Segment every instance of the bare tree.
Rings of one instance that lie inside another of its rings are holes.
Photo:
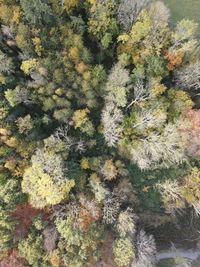
[[[64,165],[64,163],[61,156],[60,155],[49,152],[49,151],[43,148],[41,149],[37,149],[37,150],[34,156],[33,155],[31,160],[33,164],[40,164],[38,165],[42,166],[43,170],[47,173],[53,178],[55,182],[64,179],[64,173],[66,169],[66,168]]]
[[[128,86],[130,82],[129,71],[124,68],[120,62],[116,63],[118,64],[115,64],[110,73],[108,77],[108,80],[105,87],[106,94],[105,98],[107,102],[111,102],[115,103],[118,107],[125,107],[127,102],[127,97],[126,95],[128,91]]]
[[[150,98],[150,94],[149,91],[144,84],[145,83],[141,80],[139,81],[138,81],[134,87],[134,98],[131,102],[127,107],[127,109],[131,107],[133,105],[142,101],[147,100]]]
[[[137,254],[136,258],[131,265],[131,267],[153,267],[155,266],[156,258],[156,246],[155,241],[152,235],[145,235],[147,234],[143,231],[145,230],[141,230],[136,237],[136,248]]]
[[[120,209],[120,204],[119,200],[116,196],[112,195],[110,196],[109,196],[104,200],[103,217],[103,222],[106,224],[112,224],[116,222]]]
[[[81,153],[85,151],[85,145],[83,141],[81,140],[77,140],[69,135],[70,126],[67,124],[63,126],[58,127],[53,136],[58,142],[63,142],[65,146],[65,150],[66,148],[68,151],[72,148],[75,148],[75,151],[79,151]]]
[[[164,23],[168,22],[170,15],[170,11],[168,7],[161,1],[154,1],[150,6],[149,10],[149,14],[150,14],[153,21],[153,27],[155,28],[159,26],[160,24],[164,24]]]
[[[196,61],[196,62],[190,64],[179,70],[175,72],[175,81],[179,87],[188,90],[194,90],[196,91],[200,89],[200,61]]]
[[[134,234],[136,230],[136,226],[137,216],[134,214],[132,209],[131,208],[127,208],[125,211],[121,211],[118,217],[117,228],[117,230],[120,236],[122,237],[126,237],[127,233],[128,235],[132,235]]]
[[[131,126],[134,128],[144,129],[145,128],[155,128],[159,127],[165,123],[167,118],[167,116],[165,112],[162,112],[162,108],[161,110],[159,106],[157,106],[150,109],[144,109],[140,111],[137,115],[136,122]],[[158,113],[159,115],[159,116],[157,115]]]
[[[130,29],[134,21],[136,20],[137,16],[143,8],[144,8],[152,1],[150,0],[121,0],[120,3],[118,10],[118,19],[123,29],[127,31],[128,30]]]
[[[123,120],[123,115],[121,110],[115,106],[115,104],[111,102],[112,103],[107,102],[102,113],[102,121],[104,128],[104,136],[108,144],[108,146],[112,146],[111,147],[116,145],[118,141],[121,136],[122,132],[122,128],[120,124]]]
[[[130,152],[133,163],[134,161],[142,169],[152,169],[157,167],[161,167],[168,168],[174,164],[179,164],[186,161],[184,150],[184,146],[180,135],[176,127],[176,125],[168,124],[164,129],[162,133],[154,132],[150,133],[147,137],[138,141],[136,147],[132,148]]]
[[[158,183],[156,186],[160,192],[162,197],[162,200],[167,211],[167,212],[172,213],[177,209],[176,205],[176,201],[177,202],[181,203],[183,200],[180,186],[177,181],[166,180],[166,181],[162,183]]]

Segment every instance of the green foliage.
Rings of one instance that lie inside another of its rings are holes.
[[[12,59],[7,57],[5,53],[4,55],[0,50],[0,63],[1,61],[0,73],[11,73],[13,70],[13,66]]]
[[[10,215],[8,211],[1,208],[0,211],[0,250],[3,255],[4,250],[5,251],[11,247],[13,243],[13,231],[15,226],[15,222],[14,221]]]
[[[19,86],[16,87],[16,88],[12,90],[13,89],[7,89],[5,92],[5,97],[9,103],[11,107],[15,107],[17,105],[21,103],[28,103],[32,101],[29,101],[29,95],[28,91],[24,88],[22,88]]]
[[[6,207],[11,209],[12,208],[16,206],[16,204],[17,204],[24,200],[24,197],[21,191],[20,184],[20,182],[14,179],[8,179],[7,181],[1,184],[0,185],[0,202],[2,206],[5,206],[6,204]],[[15,194],[12,193],[15,192]]]
[[[28,236],[28,237],[21,241],[20,242],[18,246],[19,252],[21,257],[25,258],[29,265],[35,267],[40,266],[40,264],[42,261],[44,257],[44,252],[42,246],[42,236],[38,235],[34,233],[30,233]]]
[[[64,259],[65,263],[69,265],[70,267],[74,266],[79,267],[83,266],[84,264],[88,264],[88,261],[89,257],[97,257],[97,247],[102,237],[102,232],[103,228],[101,226],[95,225],[95,224],[90,227],[89,231],[85,232],[79,230],[74,224],[74,218],[71,213],[71,216],[69,216],[65,219],[58,218],[56,221],[56,226],[58,231],[63,239],[59,244],[60,248],[64,248],[67,252],[67,253],[64,257]]]
[[[107,2],[101,1],[98,2],[94,1],[94,2],[91,6],[90,10],[88,26],[89,26],[89,32],[93,35],[96,40],[100,42],[103,47],[104,48],[108,48],[112,41],[114,36],[118,33],[118,24],[115,16],[117,7],[116,1],[112,0],[105,1]]]
[[[37,0],[33,2],[32,2],[25,0],[20,0],[20,3],[22,8],[24,12],[24,15],[27,21],[32,24],[35,25],[41,25],[44,23],[50,23],[53,18],[53,14],[51,9],[49,5],[46,3],[49,3],[45,0]]]

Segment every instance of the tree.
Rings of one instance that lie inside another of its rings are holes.
[[[74,122],[75,126],[75,129],[78,128],[84,133],[89,134],[87,135],[92,136],[94,132],[94,127],[91,121],[89,120],[88,115],[90,113],[89,109],[85,108],[87,109],[77,110],[75,111],[72,118]]]
[[[181,69],[176,71],[175,74],[175,80],[176,82],[179,87],[190,91],[194,90],[196,91],[200,89],[200,62],[198,61],[197,61],[193,63],[188,64],[190,65],[185,66]]]
[[[120,238],[114,241],[113,247],[114,259],[115,261],[118,266],[124,266],[129,265],[131,261],[132,261],[135,256],[134,248],[132,243],[131,242],[129,238]]]
[[[9,103],[11,107],[15,107],[17,105],[21,103],[25,103],[23,104],[28,105],[34,103],[34,102],[31,98],[30,94],[28,90],[19,86],[18,86],[14,89],[7,89],[5,92],[5,97]]]
[[[152,132],[147,138],[137,141],[133,141],[133,145],[131,147],[130,145],[124,146],[123,139],[119,144],[119,148],[122,153],[126,154],[126,150],[129,154],[131,161],[137,164],[142,170],[148,169],[152,169],[160,167],[164,168],[168,168],[174,164],[180,164],[186,161],[184,150],[184,144],[179,133],[177,129],[174,125],[169,124],[164,128],[163,133],[159,134],[160,133]]]
[[[104,177],[105,180],[111,180],[116,179],[116,177],[118,173],[118,171],[114,163],[113,162],[112,158],[111,160],[106,160],[104,164],[101,169],[101,172]]]
[[[174,41],[174,46],[176,47],[182,45],[189,40],[192,42],[193,40],[192,38],[194,38],[196,34],[198,26],[198,24],[193,21],[188,20],[186,19],[182,19],[177,25],[175,31],[173,35]],[[190,40],[191,38],[192,40]]]
[[[118,19],[123,29],[127,31],[128,30],[130,29],[133,23],[136,19],[141,10],[147,6],[151,1],[152,0],[121,0],[120,3],[118,10]]]
[[[62,5],[66,10],[68,12],[72,10],[74,9],[72,8],[75,8],[78,4],[79,0],[64,0],[60,1],[63,3],[61,3]]]
[[[163,183],[158,183],[157,186],[161,194],[165,209],[170,213],[174,212],[174,210],[182,207],[184,203],[183,200],[182,196],[181,189],[177,181],[173,181],[167,180]]]
[[[21,71],[22,69],[24,73],[28,75],[29,74],[38,66],[38,63],[36,59],[34,58],[35,59],[30,59],[23,61],[21,67]]]
[[[114,224],[117,220],[118,215],[120,210],[120,204],[119,200],[116,196],[112,195],[111,196],[107,196],[104,201],[103,215],[103,219],[104,223],[109,224]]]
[[[180,131],[186,143],[186,151],[188,155],[189,156],[196,157],[200,156],[200,146],[199,142],[200,136],[200,111],[196,109],[190,109],[184,111],[181,116],[181,120],[183,120],[182,125],[181,123]]]
[[[193,207],[194,210],[197,216],[199,216],[200,214],[200,195],[198,187],[199,186],[200,178],[200,172],[199,168],[195,167],[194,167],[189,174],[184,177],[184,181],[180,188],[181,188],[181,192],[182,196],[188,204],[189,206]]]
[[[42,246],[42,236],[39,235],[34,233],[30,233],[27,238],[23,239],[19,244],[18,247],[20,254],[21,257],[25,258],[28,263],[32,266],[36,266],[40,264],[43,260],[45,261],[44,255],[45,256]]]
[[[116,107],[113,103],[110,103],[106,104],[102,113],[102,117],[103,129],[103,133],[107,142],[110,147],[115,146],[120,138],[122,133],[122,128],[120,124],[123,120],[123,115],[120,109]]]
[[[117,230],[121,238],[128,236],[126,235],[134,235],[136,230],[136,224],[135,226],[136,220],[136,216],[131,208],[127,208],[127,210],[123,211],[120,212],[117,223]]]
[[[13,64],[12,59],[7,57],[6,54],[5,54],[0,51],[0,60],[1,64],[0,69],[0,73],[6,73],[8,74],[13,72],[14,65]]]
[[[1,254],[2,254],[10,248],[13,243],[13,233],[15,226],[15,222],[11,216],[10,217],[9,211],[4,209],[1,206],[0,211],[0,250]]]
[[[38,150],[32,158],[32,165],[25,170],[22,183],[22,192],[29,194],[29,200],[32,205],[37,208],[42,208],[49,205],[53,205],[58,204],[63,200],[67,198],[68,194],[75,184],[74,180],[70,180],[65,177],[62,160],[59,156],[52,153],[48,151]]]
[[[119,266],[151,267],[155,265],[155,243],[153,238],[141,230],[141,225],[157,229],[161,224],[164,228],[166,222],[173,223],[171,214],[178,209],[188,208],[197,215],[200,215],[199,164],[199,113],[197,109],[198,73],[199,56],[197,49],[199,42],[196,38],[197,23],[186,20],[180,21],[175,28],[169,21],[169,10],[161,1],[141,0],[39,0],[34,1],[22,0],[0,0],[0,58],[1,62],[0,71],[0,258],[0,265],[4,266],[17,250],[26,265],[36,267],[89,267],[103,264],[110,267]],[[13,222],[13,218],[19,221],[17,225]],[[10,265],[16,264],[12,260]]]
[[[147,234],[143,231],[145,230],[140,230],[138,234],[137,235],[136,242],[136,246],[137,256],[135,260],[131,265],[131,267],[151,267],[155,266],[156,260],[155,256],[156,254],[156,246],[155,241],[152,235],[145,235]]]
[[[89,31],[96,40],[100,42],[101,46],[105,49],[109,47],[112,41],[113,37],[117,34],[118,30],[117,19],[116,21],[115,15],[117,11],[117,5],[116,1],[112,0],[105,1],[99,0],[101,1],[94,1],[94,2],[91,6],[89,17],[88,25],[89,27]]]
[[[45,23],[50,23],[53,17],[53,14],[51,9],[46,0],[37,0],[33,2],[32,2],[25,0],[20,0],[20,3],[22,8],[24,12],[24,15],[27,21],[32,24],[35,25],[41,25]]]
[[[16,124],[18,128],[19,132],[19,133],[23,134],[21,133],[25,133],[25,134],[29,132],[33,127],[33,122],[30,115],[25,116],[24,118],[20,117],[16,120]]]
[[[129,72],[122,66],[121,62],[118,62],[112,69],[109,76],[108,77],[108,81],[107,81],[105,89],[106,95],[105,97],[106,101],[115,103],[117,107],[125,107],[127,102],[127,98],[126,93],[127,95],[128,90],[127,86],[130,82]]]
[[[89,257],[96,257],[95,253],[100,241],[102,237],[102,227],[97,224],[92,224],[86,232],[80,230],[77,226],[76,222],[76,218],[73,210],[71,210],[66,218],[57,218],[55,222],[57,229],[60,234],[62,238],[60,241],[59,246],[64,249],[65,253],[64,261],[65,265],[72,267],[74,266],[79,267],[83,266],[88,264]]]

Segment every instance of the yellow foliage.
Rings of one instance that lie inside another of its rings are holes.
[[[58,249],[56,249],[50,252],[48,257],[50,262],[51,263],[53,267],[60,267],[61,261],[61,259],[60,254]]]
[[[19,6],[14,6],[13,9],[13,15],[11,21],[12,22],[18,24],[19,24],[21,15],[21,11]]]
[[[95,182],[100,182],[100,179],[96,173],[92,173],[90,177],[91,180]]]
[[[150,55],[161,55],[162,50],[166,49],[167,46],[170,41],[170,30],[167,23],[159,24],[155,25],[154,21],[151,15],[148,10],[143,10],[139,15],[136,21],[133,25],[130,33],[123,34],[118,37],[119,46],[118,49],[118,55],[125,53],[130,56],[131,56],[133,64],[139,64],[139,63],[143,64],[146,58]]]
[[[23,134],[21,133],[26,133],[30,131],[33,127],[33,123],[32,119],[30,115],[26,115],[28,116],[22,117],[24,118],[20,117],[16,120],[16,124],[18,128],[19,132],[19,133]]]
[[[90,81],[91,79],[91,72],[89,71],[87,71],[83,73],[83,79],[86,81]]]
[[[79,51],[77,47],[71,47],[69,50],[69,58],[73,60],[74,61],[78,61],[80,56],[79,53]]]
[[[95,5],[97,2],[97,0],[88,0],[88,1],[91,5]]]
[[[118,42],[126,43],[130,38],[128,34],[123,34],[118,37]]]
[[[89,169],[90,165],[89,167],[89,162],[87,158],[82,158],[81,161],[81,168],[84,169]]]
[[[31,59],[27,60],[24,60],[21,65],[21,70],[23,70],[25,74],[30,74],[31,71],[35,69],[38,65],[38,61],[35,59]]]
[[[151,96],[153,97],[156,97],[164,93],[166,90],[167,89],[165,85],[160,83],[158,80],[155,80],[153,81],[152,82]]]
[[[2,22],[8,25],[11,23],[14,23],[19,24],[20,19],[21,15],[20,7],[15,5],[11,6],[6,5],[2,4],[0,6],[0,20],[4,21]]]
[[[0,120],[4,119],[4,117],[5,119],[8,114],[8,110],[5,108],[0,108]]]
[[[16,167],[17,163],[15,160],[11,159],[10,159],[5,162],[4,167],[11,171],[14,171],[15,167]]]
[[[77,110],[75,111],[73,115],[72,119],[74,122],[75,129],[80,128],[80,130],[90,136],[93,135],[94,131],[94,128],[92,123],[89,119],[88,114],[90,113],[89,109],[85,108],[87,109]]]
[[[73,118],[72,118],[75,124],[75,128],[79,128],[84,124],[87,122],[88,118],[87,116],[90,112],[87,108],[86,109],[78,110],[74,112]]]
[[[113,162],[112,158],[111,160],[106,160],[102,170],[102,172],[105,178],[105,180],[112,180],[116,178],[118,173],[118,171],[116,167],[113,163]]]
[[[9,25],[11,18],[12,20],[12,14],[13,16],[12,12],[12,8],[11,8],[8,6],[3,4],[1,5],[0,6],[0,20],[4,23]]]
[[[34,163],[32,166],[25,170],[22,183],[22,190],[23,192],[28,194],[30,203],[33,207],[39,208],[43,208],[48,205],[54,205],[58,204],[67,197],[69,192],[71,189],[75,184],[74,180],[65,180],[55,183],[52,178],[49,174],[45,173],[39,164]]]
[[[78,5],[79,1],[80,0],[64,0],[64,7],[67,11],[71,11],[72,9]]]
[[[11,133],[8,129],[4,128],[0,128],[0,135],[6,136],[11,134]]]
[[[40,56],[41,56],[43,51],[43,47],[42,47],[40,38],[36,37],[34,38],[32,38],[33,43],[35,47],[35,51],[39,57]]]
[[[147,11],[145,10],[143,11],[142,11],[138,18],[137,22],[134,24],[133,25],[133,26],[130,33],[130,42],[133,43],[131,44],[140,42],[140,40],[146,37],[150,32],[152,25],[152,23],[149,15]]]
[[[86,64],[83,62],[81,62],[75,66],[76,69],[79,74],[83,74],[88,68]]]
[[[8,139],[5,141],[5,145],[6,144],[10,147],[16,148],[18,145],[18,140],[14,137],[12,137]]]
[[[0,75],[0,84],[5,84],[6,82],[6,77],[4,75]]]

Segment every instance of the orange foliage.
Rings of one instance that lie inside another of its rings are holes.
[[[0,267],[25,267],[24,262],[20,257],[18,251],[15,249],[13,249],[9,254],[7,257],[3,258],[0,262]]]
[[[95,220],[90,213],[90,211],[89,213],[86,209],[82,209],[79,214],[78,224],[80,229],[83,231],[87,232],[89,229],[91,225]]]
[[[187,152],[189,156],[193,156],[195,157],[200,156],[200,110],[195,110],[189,109],[191,110],[187,110],[182,113],[182,118],[184,126],[183,129],[180,129],[184,139],[185,139],[186,142]]]
[[[171,51],[173,52],[167,51],[165,55],[165,57],[168,61],[168,63],[167,67],[169,71],[171,71],[175,69],[176,67],[181,65],[183,60],[184,53],[181,51]]]
[[[84,62],[81,62],[75,66],[76,69],[79,74],[83,74],[87,69],[88,68],[87,65],[86,66]]]

